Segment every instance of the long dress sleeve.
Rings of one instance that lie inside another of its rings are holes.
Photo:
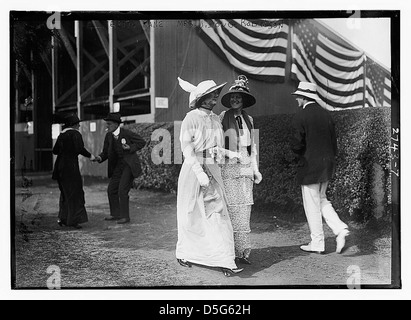
[[[79,132],[76,132],[73,137],[73,139],[74,151],[78,154],[82,155],[85,157],[89,158],[91,157],[91,153],[84,147],[84,142],[82,136]]]
[[[184,161],[191,166],[191,170],[193,171],[200,183],[200,185],[208,185],[209,180],[196,156],[196,152],[202,151],[202,139],[205,139],[202,135],[202,131],[197,120],[189,114],[183,121],[181,129],[180,139],[182,151],[185,160]]]

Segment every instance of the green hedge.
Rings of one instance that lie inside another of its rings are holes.
[[[375,215],[389,217],[391,188],[390,177],[390,108],[367,108],[363,109],[342,111],[331,113],[336,125],[339,152],[337,158],[337,164],[336,173],[328,188],[328,196],[338,213],[343,217],[350,217],[359,221],[364,221]],[[295,183],[296,167],[294,156],[289,147],[292,115],[276,115],[268,117],[255,117],[255,126],[260,129],[260,169],[264,178],[260,185],[255,186],[254,197],[256,204],[267,204],[280,210],[285,214],[304,216],[300,187]]]
[[[390,217],[391,188],[390,179],[390,108],[367,108],[365,109],[331,112],[336,124],[339,152],[337,159],[337,168],[335,177],[330,181],[328,195],[334,206],[341,216],[363,221],[368,220],[371,216]],[[254,197],[255,205],[270,207],[272,212],[276,211],[285,214],[304,217],[300,188],[295,181],[296,169],[295,158],[289,147],[292,113],[260,117],[254,117],[255,126],[259,131],[259,158],[260,170],[263,176],[263,181],[254,187]],[[154,142],[151,135],[158,129],[168,131],[170,135],[162,140],[163,151],[170,155],[174,160],[174,123],[156,123],[152,124],[136,124],[127,126],[132,130],[137,132],[150,142],[140,153],[144,173],[135,182],[137,187],[162,190],[168,192],[177,192],[177,184],[181,163],[153,165],[152,156],[153,148],[158,148],[160,143],[157,138]],[[163,143],[169,139],[172,143]]]
[[[165,154],[170,154],[172,161],[174,158],[174,123],[141,123],[137,124],[128,125],[125,127],[137,133],[148,142],[145,148],[138,152],[140,158],[142,169],[142,175],[135,179],[134,183],[136,188],[143,188],[159,190],[173,193],[177,193],[177,185],[181,164],[173,164],[167,164],[163,163],[159,164],[154,164],[152,158],[153,149],[161,143],[164,147],[161,153],[159,153],[161,157]],[[157,138],[156,132],[160,133],[167,130],[169,135],[164,135],[164,138],[160,137]],[[170,143],[165,142],[170,138]]]

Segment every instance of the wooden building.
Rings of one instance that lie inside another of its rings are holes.
[[[125,123],[181,121],[188,111],[188,94],[178,86],[177,76],[196,85],[201,81],[211,79],[218,83],[228,82],[222,93],[227,91],[229,86],[241,72],[218,55],[201,37],[195,23],[189,20],[100,20],[85,20],[62,17],[60,24],[55,26],[51,40],[52,49],[49,55],[49,70],[43,72],[42,88],[46,109],[36,100],[33,113],[39,122],[35,126],[35,136],[34,149],[41,150],[44,145],[42,156],[33,157],[35,170],[51,170],[51,146],[59,131],[58,125],[52,123],[52,115],[74,112],[87,123],[86,131],[102,132],[103,118],[111,111],[120,111]],[[293,80],[291,72],[292,54],[292,33],[289,31],[287,43],[284,82],[266,82],[249,77],[249,87],[257,99],[257,104],[248,110],[252,116],[259,116],[286,113],[294,113],[297,106],[294,98],[290,95],[297,87],[297,81]],[[320,23],[313,20],[317,27],[332,40],[347,48],[356,49],[353,45]],[[26,123],[18,123],[23,117],[16,117],[16,144],[22,145],[28,135]],[[22,158],[28,158],[31,151],[27,148],[16,154],[16,171],[23,165]],[[102,145],[102,137],[89,142],[97,146],[92,148],[96,150]],[[225,109],[219,104],[214,111],[218,113]],[[39,135],[39,130],[47,130],[46,134]],[[44,160],[48,165],[42,166],[38,164]]]

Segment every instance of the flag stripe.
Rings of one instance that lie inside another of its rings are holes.
[[[266,81],[283,82],[285,74],[286,55],[288,35],[288,25],[284,24],[280,27],[277,20],[258,20],[259,25],[257,25],[245,20],[230,20],[218,19],[214,20],[200,20],[200,34],[209,47],[235,68],[251,77],[258,79],[262,79]],[[277,27],[270,27],[275,24]]]
[[[237,46],[254,53],[275,53],[280,52],[286,55],[286,43],[279,44],[280,41],[287,41],[287,39],[280,38],[267,40],[261,40],[249,37],[239,33],[234,29],[228,29],[224,27],[219,28],[217,33],[222,41],[225,37],[225,41],[228,42],[231,40],[233,44]],[[258,45],[253,45],[252,43],[256,43]],[[242,37],[245,41],[241,40]]]
[[[343,47],[330,40],[321,34],[318,34],[318,46],[331,55],[344,61],[352,61],[354,62],[359,60],[359,59],[363,57],[363,52],[359,51],[354,51]]]
[[[391,83],[390,79],[391,77],[390,73],[370,58],[366,59],[366,72],[367,82],[366,80],[367,91],[374,99],[370,99],[370,104],[374,107],[386,106],[391,107]]]
[[[349,72],[341,72],[332,68],[328,64],[324,63],[320,60],[316,60],[316,71],[320,74],[332,81],[337,83],[348,84],[355,83],[363,80],[363,67],[359,68],[356,72],[347,73]]]
[[[329,107],[336,108],[356,108],[362,106],[364,102],[364,56],[362,52],[355,50],[348,49],[339,45],[325,37],[308,20],[298,22],[294,27],[293,40],[293,50],[292,74],[300,81],[309,81],[317,84],[317,88],[320,98],[324,100],[323,104]]]
[[[315,69],[307,57],[306,53],[299,48],[299,39],[295,39],[294,50],[295,50],[294,55],[295,59],[300,63],[295,64],[300,70],[304,70],[304,74],[308,74],[308,70],[315,70],[316,72],[309,71],[310,74],[309,81],[313,82],[322,87],[326,90],[327,87],[331,93],[338,95],[348,95],[357,93],[361,91],[362,93],[362,87],[363,87],[361,82],[363,78],[363,67],[359,68],[358,72],[353,75],[353,79],[342,79],[341,77],[349,77],[343,73],[340,73],[340,77],[334,77],[329,74],[334,73],[338,73],[338,71],[334,71],[327,66],[322,64],[321,62],[316,62],[319,64],[319,68]],[[332,89],[334,88],[338,88],[338,90]],[[307,79],[307,75],[305,78]]]
[[[210,32],[209,33],[207,29],[207,33],[223,52],[226,57],[231,64],[237,66],[241,69],[251,73],[255,69],[256,74],[269,74],[270,70],[270,67],[275,68],[280,68],[275,72],[282,72],[283,66],[285,66],[285,61],[273,60],[261,61],[261,56],[258,54],[253,54],[254,60],[247,57],[251,55],[245,54],[243,50],[239,47],[233,43],[227,44],[223,38],[219,36],[219,34],[214,32]]]

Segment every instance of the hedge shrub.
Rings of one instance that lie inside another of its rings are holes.
[[[336,174],[330,182],[328,190],[328,196],[337,211],[343,217],[351,217],[356,220],[365,221],[375,214],[377,207],[385,217],[389,217],[391,188],[390,177],[390,108],[368,108],[363,109],[332,112],[331,114],[336,124],[336,130],[339,152],[337,158]],[[267,204],[286,214],[304,216],[300,187],[295,183],[296,169],[295,158],[289,147],[292,115],[276,115],[268,117],[255,117],[255,127],[260,129],[260,170],[264,177],[262,183],[254,188],[254,199],[257,204]]]
[[[147,141],[147,145],[139,153],[142,170],[142,175],[135,179],[134,184],[136,188],[142,188],[153,189],[167,192],[176,193],[178,177],[180,170],[182,164],[174,164],[174,160],[171,165],[166,163],[157,164],[153,163],[153,158],[152,153],[156,151],[156,146],[162,142],[163,149],[159,152],[160,157],[165,155],[163,154],[170,154],[171,159],[174,159],[174,123],[143,123],[128,125],[125,127],[137,133]],[[157,137],[157,133],[160,133],[168,131],[168,136],[167,135]],[[168,139],[170,139],[170,143],[166,143]]]
[[[391,192],[390,173],[390,108],[367,108],[366,109],[350,110],[331,113],[336,125],[339,153],[337,159],[336,174],[330,182],[328,190],[328,196],[335,208],[342,217],[365,221],[377,214],[384,217],[390,217],[390,196]],[[289,148],[292,114],[282,114],[269,116],[254,117],[255,126],[259,131],[259,158],[260,170],[263,176],[263,181],[254,187],[254,197],[255,205],[267,206],[273,213],[278,212],[295,216],[304,217],[300,187],[295,183],[296,169],[295,157]],[[156,123],[152,124],[134,124],[128,126],[131,130],[135,131],[145,138],[149,143],[140,153],[143,170],[143,174],[135,181],[137,187],[154,189],[177,193],[178,176],[182,163],[163,164],[154,164],[152,160],[152,150],[162,141],[162,151],[174,158],[174,123]],[[171,143],[164,143],[165,140],[152,140],[153,132],[162,133],[156,129],[168,130],[169,136],[164,139],[170,139]]]

